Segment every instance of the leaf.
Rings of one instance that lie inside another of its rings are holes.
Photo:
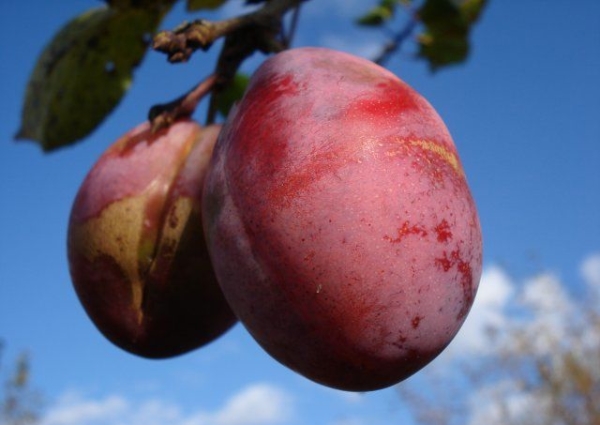
[[[187,11],[194,11],[204,9],[216,9],[223,5],[227,0],[187,0]]]
[[[363,26],[380,26],[393,17],[395,10],[396,4],[396,0],[380,0],[379,5],[375,6],[371,10],[361,17],[357,19],[356,24]]]
[[[15,138],[37,141],[46,152],[74,143],[91,133],[117,105],[131,84],[133,71],[140,63],[147,49],[151,34],[155,32],[163,13],[154,8],[134,9],[122,9],[100,8],[86,12],[66,24],[55,36],[39,57],[28,84],[22,114],[21,126]]]
[[[477,21],[487,0],[464,0],[460,1],[444,0],[427,0],[420,9],[418,14],[425,27],[424,32],[418,37],[419,47],[419,56],[428,60],[430,67],[434,71],[441,67],[462,62],[467,59],[470,49],[469,36],[472,25]]]
[[[223,117],[227,117],[231,108],[232,108],[235,103],[241,99],[248,85],[250,78],[247,74],[239,73],[235,75],[235,77],[231,84],[222,92],[218,94],[218,100],[217,107],[219,112]]]
[[[480,15],[484,8],[487,0],[465,0],[460,6],[461,13],[467,21],[467,22],[471,24],[475,22],[479,19]]]

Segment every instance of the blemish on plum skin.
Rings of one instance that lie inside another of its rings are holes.
[[[472,269],[469,263],[461,260],[458,265],[458,269],[462,276],[461,283],[465,300],[462,307],[457,316],[457,320],[461,320],[465,318],[473,301],[473,284]]]
[[[402,334],[400,334],[399,338],[398,336],[398,341],[393,342],[392,345],[393,345],[402,350],[404,349],[404,345],[407,341],[407,337]]]
[[[460,259],[460,254],[458,250],[450,252],[450,257],[448,257],[448,253],[444,250],[444,257],[435,259],[435,264],[440,267],[441,267],[444,272],[448,272]]]
[[[462,306],[456,317],[459,321],[465,318],[472,304],[474,295],[473,292],[473,281],[472,268],[470,264],[462,259],[459,250],[450,251],[450,255],[444,250],[444,257],[435,259],[435,264],[439,267],[441,267],[444,272],[447,272],[456,265],[457,269],[461,276],[459,282],[462,288],[463,294],[463,301]]]
[[[452,239],[452,232],[450,231],[450,227],[448,222],[444,219],[435,227],[435,231],[437,234],[437,238],[438,242],[442,242],[443,243],[448,242],[448,240]]]
[[[315,257],[316,253],[315,251],[311,251],[304,257],[304,261],[310,261]]]
[[[420,323],[423,318],[424,317],[420,316],[417,315],[412,319],[411,324],[414,330],[418,328]]]
[[[393,244],[400,243],[406,236],[411,235],[419,235],[423,237],[427,236],[427,232],[424,227],[418,225],[414,225],[410,226],[409,222],[405,221],[400,228],[397,229],[397,237],[393,238],[388,235],[384,235],[383,239]]]

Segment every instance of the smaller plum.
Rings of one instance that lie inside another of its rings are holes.
[[[201,221],[201,194],[207,165],[220,129],[217,125],[203,128],[191,120],[181,120],[153,135],[149,123],[143,123],[124,135],[103,154],[86,177],[75,199],[70,218],[68,233],[68,255],[72,280],[78,296],[85,310],[99,330],[112,342],[126,351],[148,358],[161,358],[179,355],[208,343],[227,331],[236,321],[218,286],[205,245]]]

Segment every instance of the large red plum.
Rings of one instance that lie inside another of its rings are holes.
[[[216,144],[205,184],[203,217],[208,246],[219,283],[234,312],[260,345],[277,360],[314,381],[340,389],[362,391],[384,388],[407,378],[435,358],[455,336],[473,303],[481,273],[482,241],[478,215],[453,140],[438,114],[424,98],[390,72],[366,60],[323,48],[302,48],[285,51],[265,61],[252,78],[244,98],[231,113]]]

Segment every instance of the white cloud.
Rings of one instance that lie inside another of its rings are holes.
[[[540,314],[566,314],[573,308],[573,304],[565,289],[564,285],[556,275],[549,273],[543,273],[526,280],[522,293],[522,302],[529,307]]]
[[[600,292],[600,253],[594,253],[586,258],[581,265],[580,272],[587,285],[591,288],[594,288],[595,291]]]
[[[356,404],[360,403],[364,401],[364,394],[362,393],[336,390],[339,395],[342,399],[348,403],[355,404]]]
[[[599,335],[592,332],[588,335],[580,333],[580,329],[587,329],[589,325],[584,310],[567,290],[566,283],[560,280],[556,275],[549,273],[543,273],[526,280],[518,296],[522,310],[511,321],[512,332],[507,335],[514,335],[514,331],[518,331],[524,341],[517,338],[507,338],[504,344],[504,349],[520,353],[524,344],[530,353],[537,356],[548,356],[553,359],[561,354],[559,348],[569,347],[573,355],[581,355],[581,343],[588,339],[593,345]]]
[[[470,416],[469,425],[477,425],[481,424],[494,425],[501,425],[507,423],[525,423],[530,418],[531,412],[547,411],[550,407],[549,400],[542,394],[525,392],[517,382],[508,380],[504,380],[480,389],[473,392],[469,400],[470,412]]]
[[[160,400],[155,399],[142,402],[139,406],[130,405],[127,419],[115,423],[115,425],[136,425],[138,424],[153,425],[176,424],[178,420],[182,417],[182,413],[179,407],[173,404]]]
[[[240,390],[223,403],[222,407],[214,411],[200,410],[187,415],[175,404],[160,400],[147,400],[136,403],[116,394],[99,399],[85,398],[79,394],[69,393],[60,398],[55,405],[50,408],[42,420],[40,425],[217,425],[273,425],[282,424],[293,417],[293,401],[291,396],[281,388],[267,383],[256,383]]]
[[[554,378],[569,375],[569,363],[565,363],[565,353],[578,361],[593,382],[600,380],[600,370],[597,363],[597,353],[600,346],[600,334],[596,328],[590,326],[587,311],[567,290],[567,284],[553,273],[542,273],[524,281],[513,298],[519,302],[513,306],[511,317],[507,314],[505,319],[506,327],[499,329],[509,337],[502,340],[499,346],[504,354],[515,359],[521,367],[534,366],[534,362],[526,363],[532,359],[544,359],[550,364]],[[490,425],[522,422],[535,410],[541,418],[551,418],[553,413],[551,393],[543,388],[530,388],[522,383],[527,380],[518,374],[514,374],[511,381],[508,375],[502,380],[485,384],[474,391],[470,401],[471,424],[485,423]],[[587,284],[600,289],[600,254],[594,254],[583,260],[580,271]],[[516,331],[522,338],[514,338]],[[594,304],[588,304],[586,299],[585,304],[594,308]]]
[[[115,420],[125,413],[129,408],[128,402],[119,396],[109,396],[99,400],[87,400],[75,393],[67,393],[59,399],[57,404],[50,409],[42,421],[42,425],[77,425],[91,423],[96,423],[100,420]]]
[[[218,425],[232,425],[275,424],[281,423],[289,419],[291,415],[291,399],[289,395],[281,389],[268,384],[261,384],[251,385],[236,394],[224,405],[222,409],[209,416],[205,422],[199,421],[197,425],[211,424]],[[191,425],[196,425],[193,421]]]
[[[503,328],[507,324],[508,318],[505,310],[513,298],[515,291],[515,286],[508,275],[499,266],[491,266],[484,270],[473,306],[461,329],[447,350],[451,356],[469,356],[475,354],[486,354],[492,349],[489,337],[490,330]]]

